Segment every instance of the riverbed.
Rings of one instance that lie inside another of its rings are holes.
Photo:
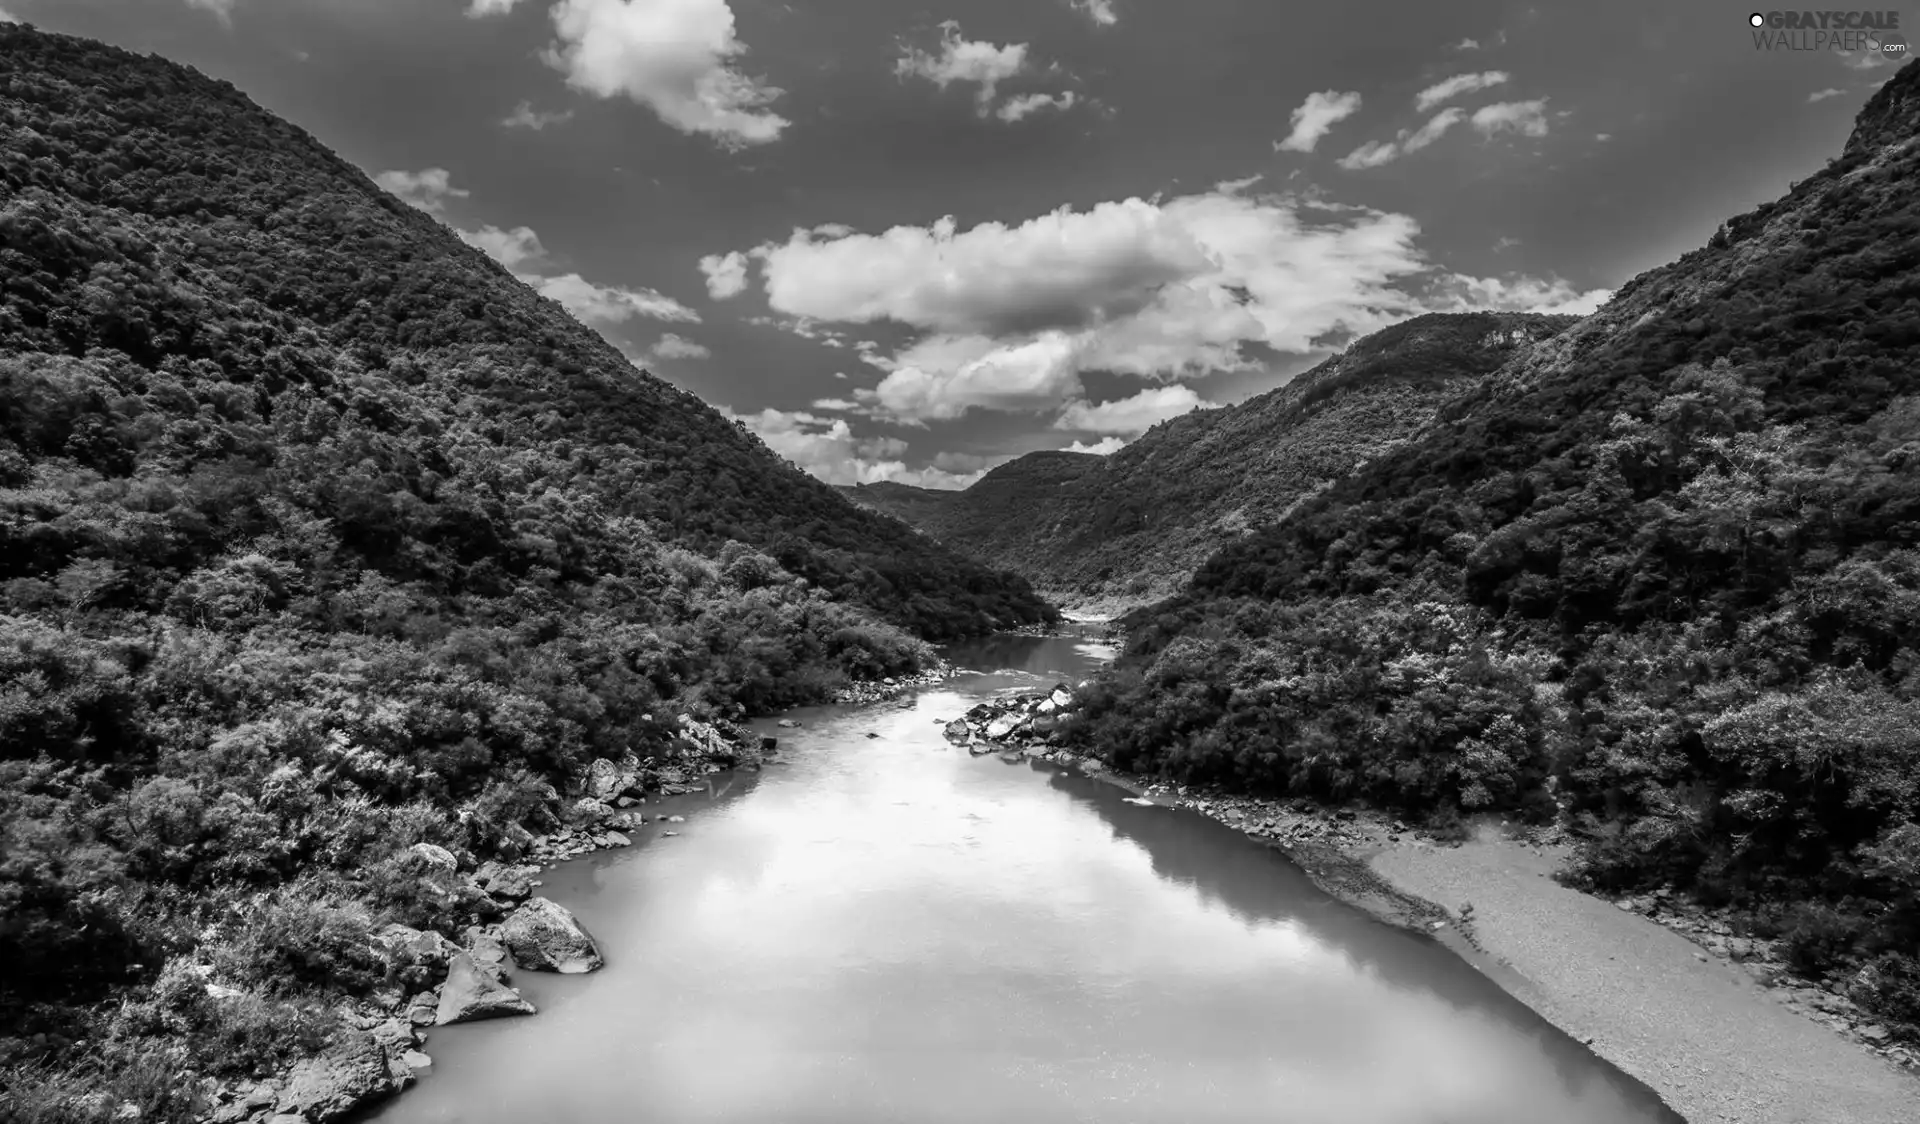
[[[1325,894],[1282,854],[1197,813],[1139,802],[1122,788],[1041,761],[975,757],[945,742],[940,725],[991,694],[1076,681],[1112,655],[1086,636],[993,638],[949,653],[968,673],[890,705],[794,711],[799,728],[757,727],[780,738],[779,762],[756,774],[720,775],[707,792],[649,802],[636,846],[561,865],[540,891],[573,909],[601,943],[609,964],[590,976],[514,975],[539,1015],[433,1030],[424,1080],[375,1116],[382,1124],[642,1121],[839,1124],[987,1121],[1296,1121],[1302,1124],[1672,1124],[1681,1120],[1649,1090],[1598,1058],[1431,937],[1388,925]]]

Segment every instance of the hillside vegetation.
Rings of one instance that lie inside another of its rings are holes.
[[[268,1070],[326,1040],[337,1001],[371,986],[368,935],[390,920],[457,933],[468,906],[430,891],[408,859],[412,843],[443,845],[463,860],[513,852],[555,821],[556,785],[593,758],[664,751],[679,713],[721,717],[822,699],[851,678],[907,673],[928,661],[932,642],[1054,618],[1023,580],[985,569],[887,519],[859,510],[694,398],[655,379],[430,217],[381,192],[360,172],[232,89],[183,67],[76,39],[0,24],[0,556],[0,1073],[0,1117],[31,1120],[60,1088],[100,1093],[103,1113],[130,1099],[151,1120],[190,1117],[197,1078]],[[240,998],[209,1005],[187,970],[211,971]]]
[[[1890,1019],[1920,1023],[1920,200],[1911,187],[1920,173],[1920,68],[1909,64],[1868,102],[1844,154],[1777,201],[1730,220],[1708,246],[1633,280],[1599,313],[1525,352],[1443,412],[1436,427],[1306,501],[1277,525],[1218,552],[1176,599],[1133,614],[1126,658],[1093,695],[1072,737],[1124,767],[1267,792],[1370,802],[1443,820],[1477,810],[1568,820],[1583,840],[1578,881],[1611,891],[1668,885],[1736,911],[1749,932],[1785,936],[1797,965]]]
[[[1444,405],[1477,384],[1512,354],[1573,324],[1573,316],[1477,313],[1425,315],[1361,339],[1284,386],[1235,406],[1192,413],[1160,424],[1111,456],[1056,452],[1036,452],[994,469],[965,491],[947,492],[880,484],[845,489],[856,501],[894,515],[949,546],[993,565],[1011,567],[1060,602],[1138,604],[1174,594],[1212,552],[1277,519],[1299,500],[1421,432]]]

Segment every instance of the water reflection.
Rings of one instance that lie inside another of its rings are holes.
[[[1325,897],[1283,859],[1226,828],[1186,813],[1126,804],[1122,790],[1065,772],[972,757],[945,746],[937,725],[1016,675],[960,680],[903,708],[802,714],[803,728],[779,733],[788,763],[713,798],[695,798],[679,836],[555,871],[545,891],[572,906],[607,946],[609,967],[592,977],[520,977],[540,1016],[434,1032],[432,1076],[378,1116],[383,1123],[641,1120],[666,1122],[1289,1121],[1349,1124],[1608,1124],[1677,1120],[1433,942],[1379,925]],[[1005,638],[966,656],[974,668],[991,658],[1018,672],[1074,679],[1091,667],[1084,639]]]

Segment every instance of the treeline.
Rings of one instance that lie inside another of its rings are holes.
[[[241,1078],[318,1048],[339,1026],[341,1005],[381,983],[368,938],[391,921],[458,933],[481,906],[435,884],[407,849],[430,841],[463,858],[512,855],[565,811],[559,787],[594,757],[664,752],[678,713],[729,717],[823,699],[853,678],[909,673],[932,659],[928,643],[1054,617],[1030,589],[849,503],[698,401],[633,368],[607,343],[293,127],[185,67],[3,24],[0,31],[0,515],[0,964],[0,1117],[106,1120],[131,1101],[146,1121],[194,1118],[200,1077]]]
[[[1711,246],[1637,279],[1550,354],[1525,357],[1445,412],[1442,425],[1305,503],[1286,521],[1214,555],[1179,598],[1133,615],[1128,653],[1073,736],[1126,766],[1278,793],[1362,799],[1445,822],[1487,809],[1542,820],[1563,814],[1583,839],[1578,879],[1611,890],[1670,885],[1739,911],[1755,933],[1784,934],[1801,969],[1842,981],[1854,999],[1894,1020],[1920,1024],[1920,323],[1920,204],[1911,190],[1920,150],[1856,147],[1781,200],[1731,222]],[[1909,65],[1867,105],[1860,129],[1880,131],[1920,83]]]

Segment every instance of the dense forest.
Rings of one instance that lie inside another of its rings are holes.
[[[996,468],[964,491],[938,491],[883,484],[844,488],[856,501],[896,516],[937,539],[990,565],[1013,568],[1060,603],[1132,606],[1173,594],[1215,550],[1277,519],[1299,501],[1424,430],[1447,404],[1474,387],[1516,351],[1558,334],[1576,318],[1511,312],[1423,315],[1363,338],[1279,388],[1230,407],[1198,411],[1161,423],[1109,457],[1063,452],[1036,452]]]
[[[511,854],[554,821],[558,786],[592,758],[668,747],[678,713],[717,718],[821,699],[850,679],[908,672],[931,660],[930,642],[1057,618],[1020,578],[982,568],[805,475],[696,399],[632,367],[617,350],[439,224],[229,86],[160,59],[0,23],[0,957],[0,1116],[28,1120],[58,1088],[88,1090],[101,1114],[130,1101],[151,1121],[191,1116],[196,1077],[261,1073],[326,1038],[339,1000],[372,986],[367,936],[391,920],[458,933],[471,904],[435,892],[410,865],[410,845],[433,842],[463,859]],[[211,972],[238,995],[211,1004],[190,971]]]
[[[1481,810],[1568,823],[1581,841],[1575,882],[1610,891],[1667,886],[1731,910],[1752,933],[1784,937],[1796,965],[1893,1021],[1920,1023],[1920,195],[1920,67],[1907,65],[1870,100],[1843,155],[1774,202],[1728,221],[1707,246],[1633,280],[1601,311],[1515,359],[1442,412],[1434,428],[1304,502],[1288,518],[1213,555],[1179,596],[1130,616],[1128,650],[1071,736],[1122,767],[1265,792],[1366,801],[1446,823]]]

